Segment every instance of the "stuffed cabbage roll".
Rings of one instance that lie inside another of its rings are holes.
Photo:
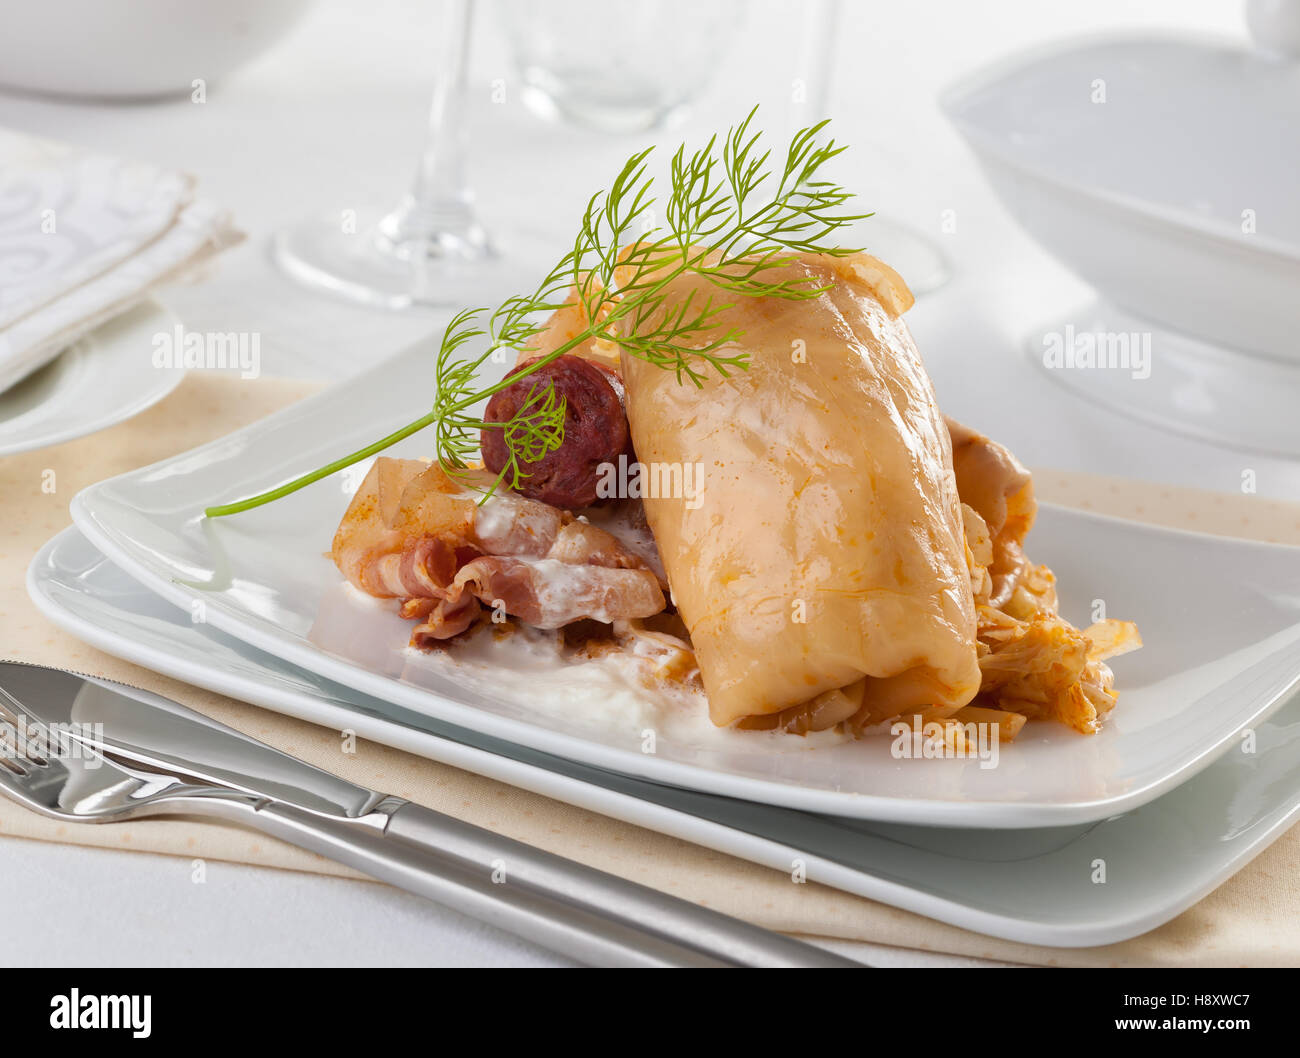
[[[672,600],[690,633],[715,725],[784,726],[791,710],[803,714],[802,729],[827,727],[857,717],[886,717],[932,708],[953,712],[972,700],[980,687],[974,602],[949,436],[926,371],[900,315],[912,301],[898,275],[872,257],[804,257],[789,265],[789,274],[828,288],[813,300],[741,297],[717,319],[717,333],[744,332],[738,347],[749,353],[749,369],[709,377],[698,387],[626,353],[621,357],[628,415],[636,456],[653,481],[696,480],[695,495],[644,494],[646,514],[667,571]],[[692,275],[673,282],[664,311],[721,297],[706,280]]]

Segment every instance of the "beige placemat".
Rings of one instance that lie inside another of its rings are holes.
[[[192,447],[264,416],[315,389],[311,384],[269,379],[248,382],[198,373],[187,378],[170,398],[126,424],[59,447],[0,459],[0,656],[91,672],[157,691],[352,781],[399,795],[575,859],[780,930],[1029,963],[1066,964],[1300,965],[1300,827],[1291,831],[1224,886],[1166,926],[1126,943],[1079,951],[1039,948],[984,937],[812,883],[795,885],[787,875],[373,743],[361,743],[349,754],[337,733],[190,687],[107,656],[59,631],[36,612],[25,592],[24,575],[31,557],[50,536],[68,524],[67,502],[85,485]],[[1042,498],[1165,524],[1300,544],[1300,507],[1246,496],[1218,495],[1075,474],[1040,472],[1036,477]],[[349,870],[255,833],[208,822],[151,820],[107,827],[60,826],[0,799],[0,834],[348,875]]]

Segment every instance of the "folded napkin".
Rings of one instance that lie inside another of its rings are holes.
[[[241,238],[223,209],[194,197],[195,180],[188,175],[147,164],[130,162],[0,129],[0,392],[42,366],[79,337],[143,300],[152,289],[185,273]]]
[[[792,884],[789,875],[382,745],[360,742],[347,753],[339,733],[198,689],[110,657],[58,630],[36,612],[24,589],[25,570],[40,545],[68,524],[67,503],[81,487],[216,438],[308,394],[315,386],[273,379],[252,382],[193,371],[170,397],[132,420],[89,438],[0,460],[0,509],[22,512],[0,528],[0,657],[58,666],[112,678],[168,696],[269,744],[365,786],[389,792],[525,842],[776,930],[1018,962],[1069,965],[1300,965],[1300,828],[1293,829],[1215,892],[1165,926],[1125,943],[1083,949],[1052,949],[993,939],[817,884]],[[1041,498],[1113,514],[1227,535],[1300,544],[1300,506],[1253,497],[1222,495],[1084,475],[1039,471],[1034,478]],[[0,797],[0,835],[247,863],[355,877],[351,870],[252,831],[204,820],[146,820],[108,826],[65,825],[36,815]],[[55,480],[54,493],[41,486]]]

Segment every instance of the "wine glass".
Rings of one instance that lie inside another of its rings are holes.
[[[504,257],[479,221],[464,170],[464,130],[466,70],[473,19],[472,0],[444,0],[445,21],[425,144],[410,191],[372,227],[356,230],[337,218],[311,218],[280,230],[273,239],[272,250],[275,260],[288,275],[309,287],[375,307],[403,309],[419,306],[452,306],[483,302],[485,290],[508,289],[518,281],[519,261]]]
[[[772,145],[787,143],[791,135],[828,117],[833,63],[840,34],[841,0],[635,0],[496,0],[530,108],[544,116],[609,134],[642,132],[674,123],[711,86],[707,126],[726,128],[759,103],[759,125],[767,130]],[[863,245],[896,268],[918,295],[940,287],[948,277],[947,260],[935,244],[914,230],[878,214],[840,233],[844,244]],[[837,122],[831,133],[844,140],[847,131]]]
[[[789,119],[791,130],[812,125],[830,115],[829,102],[842,6],[841,0],[801,0],[797,8],[803,24],[800,33],[791,34],[794,43],[795,75]],[[886,262],[903,276],[912,292],[917,295],[933,291],[946,283],[950,274],[947,259],[935,243],[910,227],[881,214],[876,214],[846,229],[841,239],[845,244],[865,247],[870,253]],[[836,128],[836,139],[843,138],[844,129]]]
[[[523,102],[543,118],[563,120],[600,132],[615,134],[644,132],[675,123],[718,72],[720,58],[728,48],[745,13],[744,0],[551,0],[545,4],[532,0],[496,0],[523,87]]]

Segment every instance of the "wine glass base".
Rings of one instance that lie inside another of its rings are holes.
[[[552,263],[546,253],[555,251],[548,241],[526,231],[515,231],[504,248],[466,246],[450,240],[432,241],[417,248],[408,242],[397,248],[374,227],[351,233],[344,231],[337,218],[312,218],[283,228],[272,238],[271,253],[278,266],[299,284],[335,297],[376,308],[398,311],[423,308],[455,308],[486,304],[532,289]]]
[[[631,96],[607,102],[598,91],[564,91],[525,81],[520,97],[525,106],[539,118],[554,123],[567,123],[607,135],[633,135],[674,127],[682,123],[690,108],[685,103],[665,101],[648,91],[641,100]]]
[[[947,282],[951,274],[946,256],[933,242],[910,227],[898,223],[876,214],[857,223],[838,236],[841,244],[865,247],[866,251],[892,267],[901,275],[914,295],[918,297],[936,290]]]

